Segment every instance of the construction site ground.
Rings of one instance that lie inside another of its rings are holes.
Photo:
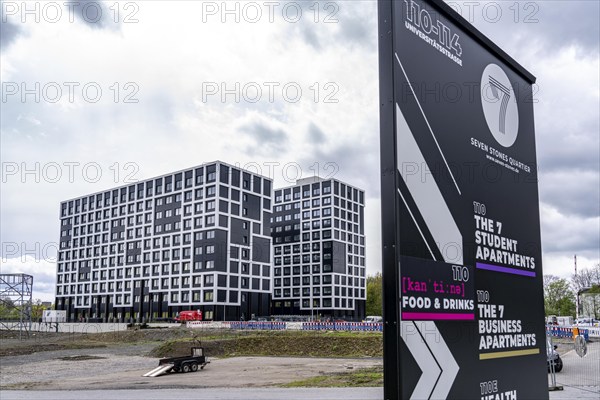
[[[375,332],[269,331],[247,331],[195,329],[174,326],[170,328],[133,330],[97,334],[31,333],[28,338],[19,339],[18,333],[0,330],[0,389],[35,390],[65,390],[181,388],[232,388],[370,386],[382,386],[382,334]],[[154,378],[142,377],[143,374],[157,367],[159,358],[188,355],[192,346],[203,346],[211,362],[205,369],[197,372],[169,374]],[[558,345],[558,351],[563,355],[573,349],[572,339],[555,340]]]
[[[354,332],[299,332],[203,330],[175,328],[135,330],[96,334],[31,333],[29,338],[20,340],[14,332],[0,331],[0,389],[62,390],[95,389],[242,387],[302,386],[302,382],[323,380],[334,386],[340,381],[324,379],[333,376],[355,376],[360,378],[341,380],[343,386],[377,386],[383,384],[380,380],[382,364],[382,335],[378,333]],[[160,357],[169,357],[189,354],[190,346],[202,345],[211,362],[204,370],[193,373],[168,374],[153,379],[141,376],[156,367]]]

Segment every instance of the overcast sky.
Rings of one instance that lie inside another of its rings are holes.
[[[64,6],[62,2],[28,2],[28,14],[20,2],[2,1],[1,46],[1,148],[2,170],[1,211],[2,273],[21,272],[34,274],[34,298],[53,300],[55,273],[55,245],[59,237],[59,201],[219,159],[272,176],[277,186],[289,186],[296,178],[311,176],[335,177],[366,190],[367,273],[373,274],[381,270],[380,249],[378,75],[376,1],[227,2],[229,14],[221,2],[179,1],[96,2],[79,0],[79,6]],[[453,7],[538,78],[535,109],[544,272],[567,277],[573,272],[573,255],[577,253],[579,269],[599,263],[600,232],[599,55],[599,7],[596,1],[565,1],[507,2],[451,2]]]

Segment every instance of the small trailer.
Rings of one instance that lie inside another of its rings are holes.
[[[170,372],[173,373],[180,373],[195,372],[199,369],[203,369],[210,362],[204,354],[204,349],[201,347],[191,347],[191,355],[178,357],[165,358],[159,359],[159,366],[151,371],[143,375],[145,377],[156,377]]]

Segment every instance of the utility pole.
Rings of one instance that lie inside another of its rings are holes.
[[[579,306],[580,293],[580,289],[578,286],[576,289],[576,318],[575,322],[577,326],[578,325],[579,319],[579,310],[580,304]],[[575,279],[576,284],[579,286],[579,284],[577,278],[577,258],[575,253],[574,258]]]

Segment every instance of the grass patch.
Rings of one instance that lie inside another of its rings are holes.
[[[328,374],[297,381],[282,385],[282,387],[290,388],[301,387],[378,387],[383,385],[383,371],[382,367],[374,367],[372,368],[360,369],[348,372]]]
[[[0,347],[0,357],[29,354],[41,351],[140,345],[154,345],[158,346],[148,355],[152,357],[169,357],[183,355],[188,355],[192,346],[204,346],[209,357],[258,356],[356,357],[382,357],[382,334],[378,332],[318,331],[274,331],[240,330],[190,329],[175,326],[171,328],[81,334],[37,333],[26,340],[8,339]]]
[[[259,356],[326,357],[354,358],[359,357],[382,357],[382,335],[378,334],[343,332],[272,332],[259,331],[249,332],[245,331],[236,335],[226,336],[219,339],[207,339],[203,337],[180,339],[167,341],[153,350],[149,355],[155,357],[171,357],[189,354],[190,347],[201,343],[209,357]]]

